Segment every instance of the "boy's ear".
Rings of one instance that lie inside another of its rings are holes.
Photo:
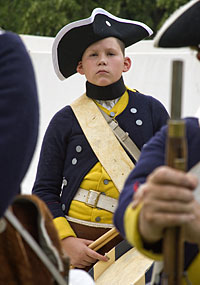
[[[131,59],[129,57],[125,57],[124,60],[124,67],[123,72],[126,72],[130,69],[131,65]]]
[[[85,74],[83,68],[82,61],[79,61],[76,69],[78,73],[81,73],[79,74],[84,75]]]

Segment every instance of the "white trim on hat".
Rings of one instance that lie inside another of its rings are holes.
[[[186,11],[195,4],[200,1],[200,0],[191,0],[186,4],[180,7],[173,13],[172,14],[165,22],[156,35],[154,39],[154,45],[155,47],[159,47],[159,43],[160,39],[164,33],[179,17]]]
[[[53,64],[55,72],[60,80],[62,80],[66,79],[62,74],[60,71],[58,63],[57,51],[58,45],[62,37],[69,31],[74,28],[81,26],[87,25],[93,22],[94,20],[94,16],[96,15],[92,15],[88,18],[84,19],[73,22],[68,24],[61,29],[56,36],[52,47],[52,56]]]
[[[95,8],[92,13],[91,17],[93,16],[94,19],[95,15],[100,14],[106,15],[112,19],[113,19],[119,22],[133,24],[143,27],[148,33],[150,37],[153,33],[153,31],[145,24],[141,22],[137,21],[130,20],[117,17],[118,16],[115,16],[101,8]],[[94,13],[94,17],[93,15]]]
[[[90,24],[94,22],[94,19],[97,14],[102,14],[107,16],[110,18],[122,23],[126,23],[133,24],[143,27],[148,33],[150,37],[153,33],[153,32],[147,25],[143,23],[138,21],[134,21],[120,18],[113,15],[105,10],[101,8],[95,8],[92,13],[90,17],[70,23],[64,26],[58,33],[55,38],[52,48],[52,56],[53,64],[55,72],[60,80],[62,80],[66,79],[62,74],[60,71],[58,63],[57,51],[58,45],[62,37],[69,31],[74,28]]]

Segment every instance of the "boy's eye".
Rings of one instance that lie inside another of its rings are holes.
[[[108,56],[109,55],[111,56],[115,54],[112,52],[108,52]]]
[[[91,53],[90,56],[92,57],[97,56],[97,53]]]

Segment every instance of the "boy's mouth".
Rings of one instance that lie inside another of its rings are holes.
[[[100,70],[96,73],[98,74],[103,73],[108,73],[108,71],[104,70]]]

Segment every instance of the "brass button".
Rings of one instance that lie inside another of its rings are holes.
[[[96,222],[100,222],[101,220],[101,218],[99,216],[95,218]]]
[[[65,204],[61,204],[63,205],[61,206],[62,208],[63,213],[64,212],[66,208]]]
[[[63,177],[63,186],[67,186],[68,182],[65,177],[64,179]]]
[[[132,113],[137,113],[137,109],[135,108],[131,108],[130,111]]]
[[[139,127],[140,126],[143,124],[142,120],[138,119],[137,121],[136,119],[136,123]]]
[[[82,147],[79,145],[77,145],[76,148],[76,152],[80,153],[82,151]]]
[[[77,158],[73,158],[72,161],[72,165],[76,165],[78,161]]]

